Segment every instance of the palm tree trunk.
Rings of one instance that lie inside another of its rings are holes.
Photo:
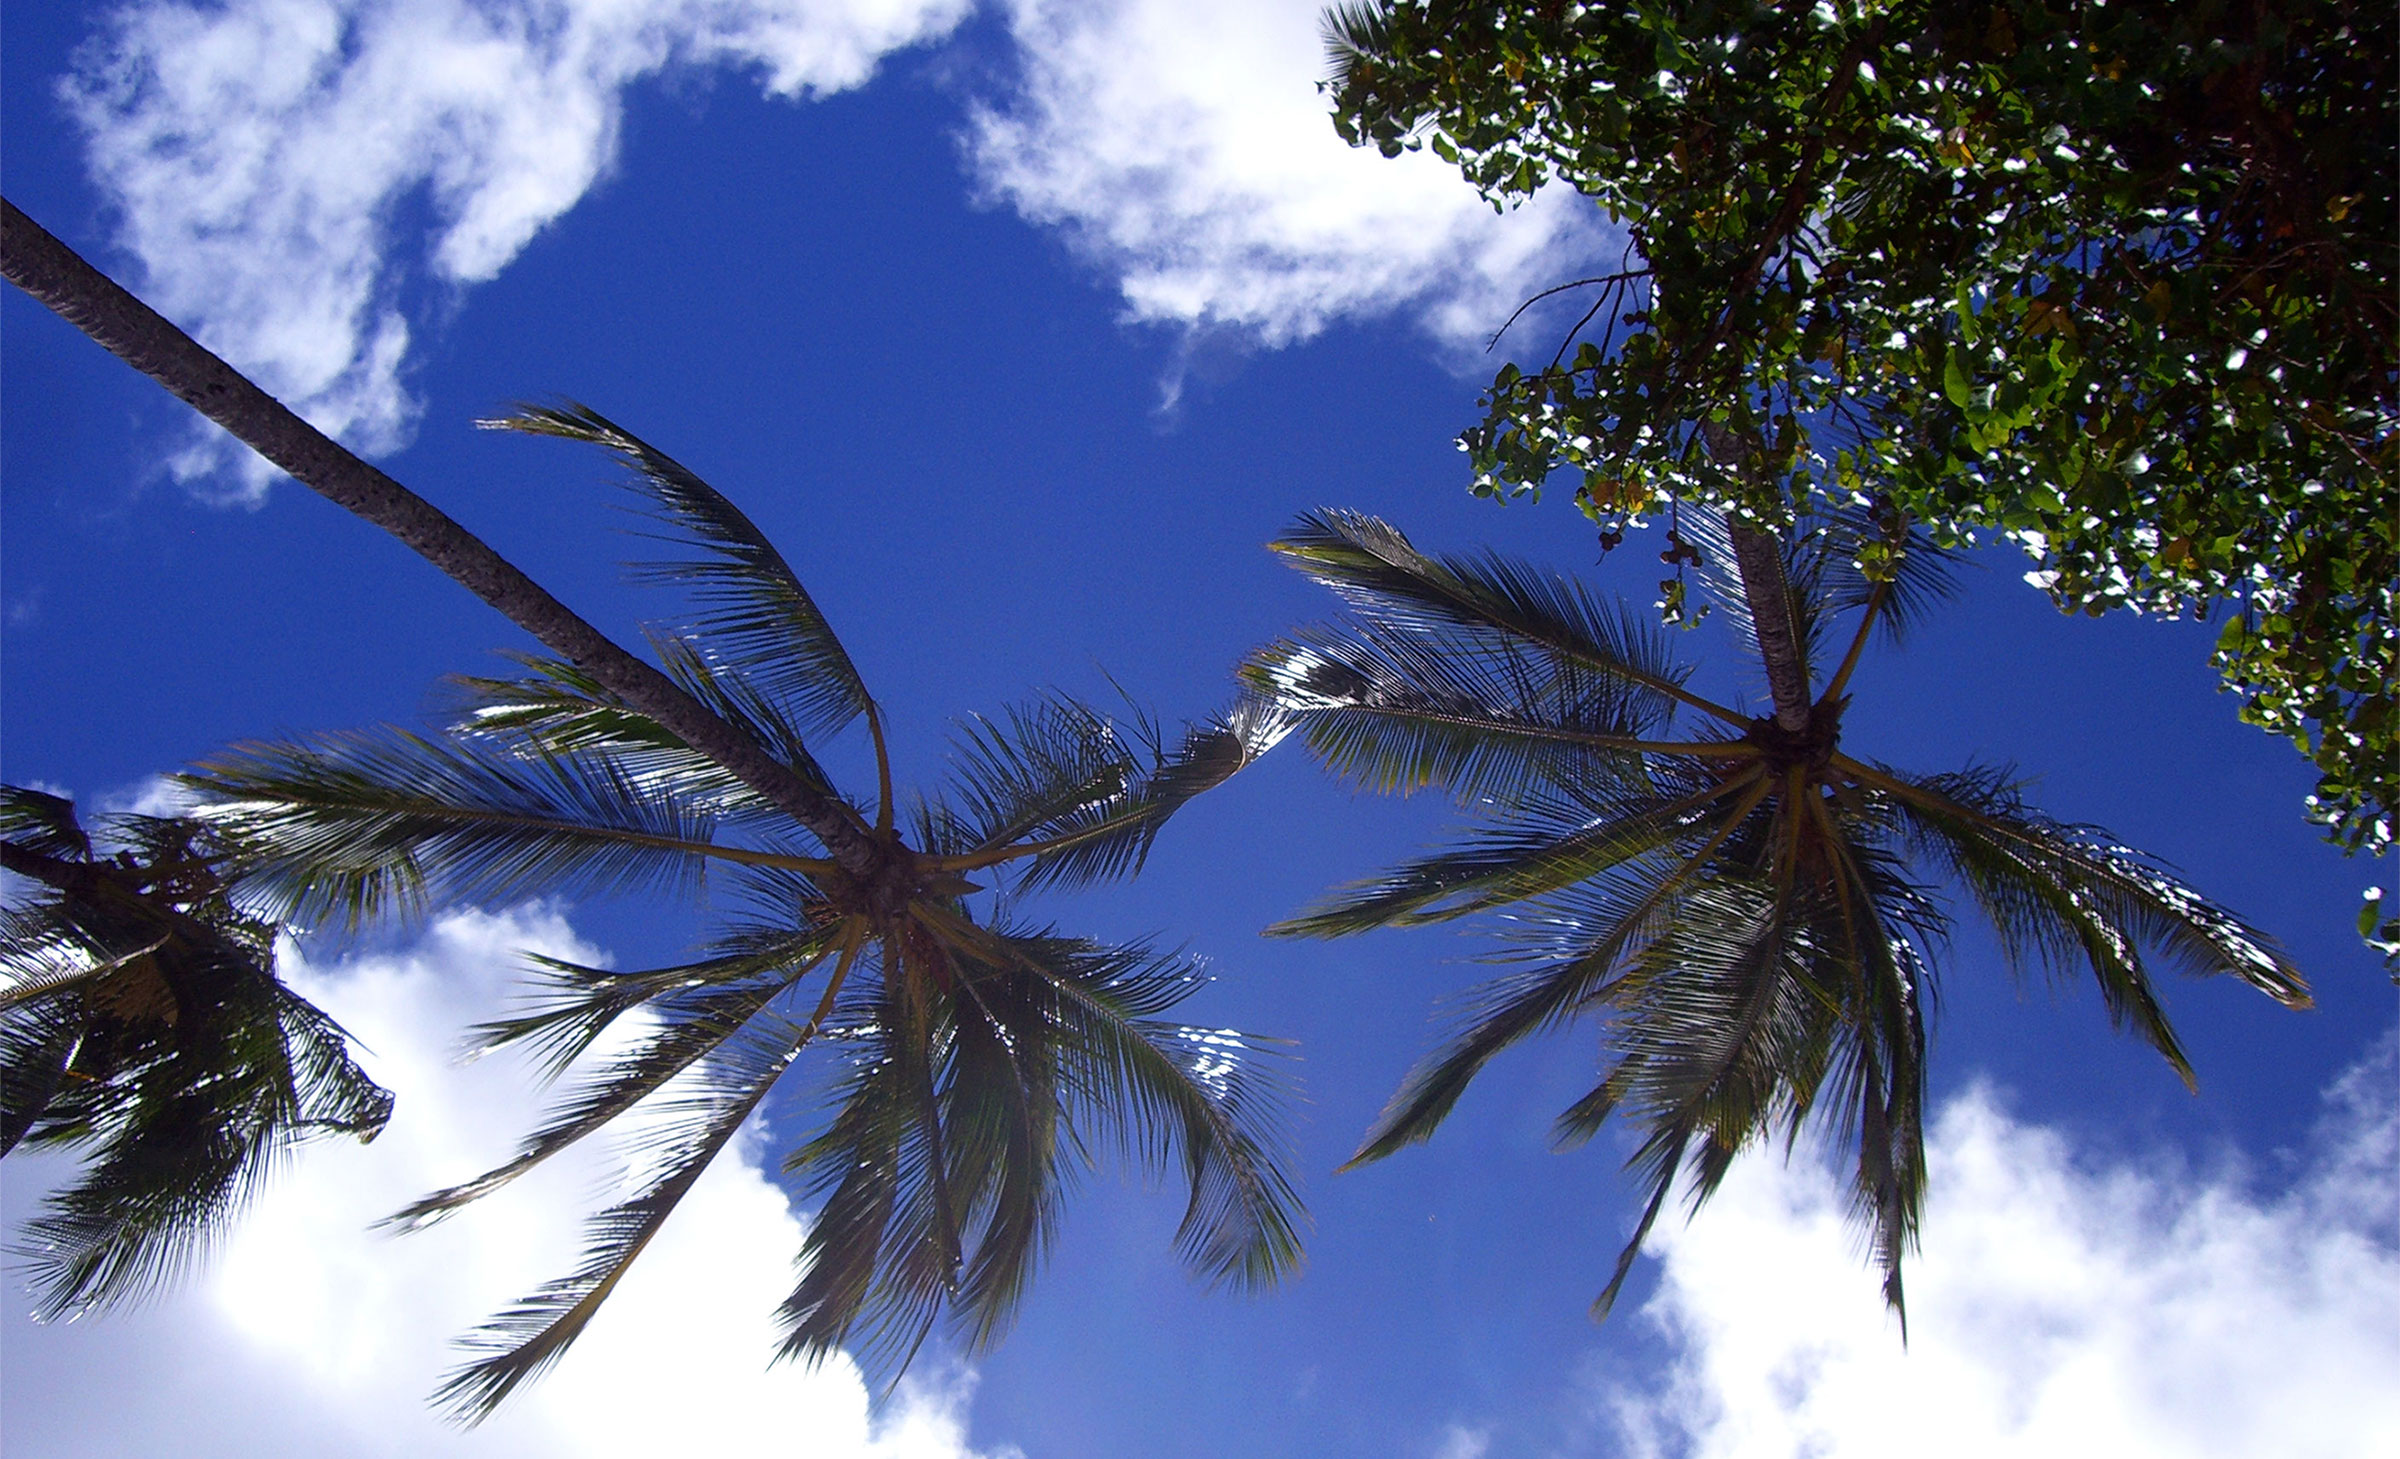
[[[631,706],[709,757],[814,832],[843,869],[864,880],[879,870],[885,857],[844,806],[813,789],[750,738],[704,707],[660,671],[622,649],[447,515],[317,430],[75,253],[6,200],[0,198],[0,273],[129,364],[151,377],[304,485],[392,535]]]
[[[1773,699],[1776,725],[1794,735],[1807,729],[1812,711],[1807,671],[1794,619],[1788,581],[1783,568],[1781,543],[1774,534],[1755,530],[1728,512],[1726,524]],[[1755,458],[1754,442],[1727,427],[1705,422],[1701,429],[1711,455],[1720,465],[1747,476]]]

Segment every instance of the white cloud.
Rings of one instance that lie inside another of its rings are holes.
[[[906,1387],[880,1420],[871,1417],[865,1385],[849,1363],[770,1367],[773,1305],[788,1288],[803,1232],[748,1141],[701,1180],[579,1344],[482,1428],[461,1432],[427,1410],[423,1398],[456,1357],[449,1340],[576,1261],[578,1223],[613,1168],[604,1151],[574,1152],[432,1230],[400,1238],[366,1229],[414,1196],[494,1165],[535,1119],[542,1097],[512,1060],[452,1061],[461,1028],[489,1012],[517,948],[588,961],[598,957],[553,913],[522,911],[443,917],[414,948],[319,967],[287,954],[286,975],[369,1047],[368,1068],[398,1096],[393,1122],[375,1144],[313,1143],[275,1180],[198,1283],[151,1309],[44,1329],[11,1312],[1,1381],[12,1457],[171,1453],[182,1459],[245,1459],[258,1454],[376,1459],[457,1454],[604,1459],[612,1455],[790,1450],[849,1459],[969,1459],[962,1418],[973,1382],[962,1375]],[[14,1167],[5,1194],[12,1227],[40,1194],[39,1167]]]
[[[126,814],[164,818],[182,816],[198,803],[192,793],[167,775],[153,774],[130,784],[105,793],[96,798],[96,809],[103,815]]]
[[[1319,0],[1009,0],[1024,70],[1022,95],[976,114],[969,138],[970,157],[988,191],[1035,221],[1060,227],[1118,280],[1131,319],[1237,331],[1271,346],[1308,338],[1339,317],[1376,315],[1407,307],[1445,344],[1478,347],[1528,293],[1570,277],[1577,263],[1620,251],[1588,204],[1555,187],[1507,216],[1496,215],[1449,165],[1424,152],[1391,159],[1342,144],[1314,84],[1324,72]]]
[[[118,12],[82,51],[61,93],[88,137],[90,173],[119,220],[118,241],[139,264],[136,291],[320,427],[370,454],[405,444],[414,409],[402,382],[411,329],[401,295],[419,279],[448,290],[490,279],[612,166],[624,89],[673,65],[755,71],[768,93],[797,98],[861,85],[886,53],[946,32],[972,0],[233,0],[219,5],[140,0]],[[273,472],[213,431],[171,463],[186,481],[255,502]],[[432,236],[402,234],[396,219],[421,201]]]
[[[84,46],[60,93],[89,140],[88,167],[133,261],[136,291],[318,425],[369,455],[405,445],[416,410],[405,385],[414,326],[467,286],[492,278],[611,169],[625,89],[672,67],[748,70],[773,95],[797,98],[859,86],[889,52],[946,34],[973,0],[134,0]],[[1503,218],[1430,154],[1390,161],[1340,144],[1319,96],[1318,0],[1012,0],[1008,20],[1022,54],[1022,92],[973,115],[967,146],[982,189],[1039,224],[1060,227],[1117,282],[1131,318],[1274,347],[1309,337],[1335,319],[1409,310],[1444,344],[1476,347],[1517,302],[1592,257],[1617,255],[1588,206],[1558,188]],[[274,472],[205,427],[168,464],[195,491],[256,504]]]
[[[2335,1086],[2321,1139],[2301,1177],[2281,1193],[2262,1197],[2235,1172],[2201,1178],[2172,1167],[2095,1169],[2076,1161],[2058,1133],[2012,1119],[1989,1090],[1972,1091],[1946,1108],[1931,1139],[1932,1192],[1923,1251],[1909,1267],[1909,1345],[1905,1350],[1847,1236],[1834,1177],[1811,1161],[1745,1161],[1695,1222],[1657,1238],[1663,1284],[1644,1312],[1676,1345],[1669,1385],[1650,1394],[1605,1382],[1603,1405],[1631,1453],[1721,1459],[1797,1456],[2067,1456],[2327,1459],[2400,1450],[2400,1247],[2392,1199],[2400,1142],[2393,1041]]]
[[[1487,1431],[1452,1423],[1445,1429],[1440,1447],[1434,1452],[1434,1459],[1485,1459],[1490,1447],[1490,1439]]]

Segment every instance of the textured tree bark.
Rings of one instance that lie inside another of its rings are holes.
[[[1727,526],[1773,699],[1777,726],[1796,735],[1809,727],[1812,705],[1805,662],[1795,625],[1788,581],[1782,566],[1781,545],[1774,535],[1748,528],[1728,514]],[[1713,423],[1703,423],[1702,432],[1712,457],[1720,464],[1746,475],[1754,455],[1753,443],[1736,432]]]
[[[874,878],[888,858],[845,806],[814,790],[747,736],[707,709],[657,669],[622,649],[446,514],[324,435],[75,253],[6,200],[0,198],[0,273],[133,367],[151,377],[304,485],[392,535],[621,699],[717,762],[817,835],[837,863],[860,880]]]

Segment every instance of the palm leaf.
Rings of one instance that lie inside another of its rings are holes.
[[[777,549],[738,508],[689,469],[588,407],[570,403],[559,407],[522,406],[509,416],[480,424],[493,428],[579,440],[603,446],[630,468],[630,484],[650,500],[667,532],[663,539],[698,551],[703,556],[635,565],[639,576],[688,588],[700,607],[691,626],[723,661],[789,707],[792,721],[812,736],[832,734],[874,707],[862,679],[812,598]]]
[[[1622,864],[1690,841],[1704,841],[1740,821],[1756,802],[1759,774],[1746,767],[1721,780],[1695,777],[1654,794],[1612,796],[1598,807],[1555,802],[1521,808],[1524,823],[1491,825],[1475,831],[1465,849],[1425,857],[1359,883],[1301,915],[1266,929],[1276,936],[1341,936],[1378,927],[1422,925],[1456,918],[1554,892],[1605,873]],[[1571,824],[1562,830],[1556,823],[1571,816]]]
[[[1388,12],[1378,0],[1340,0],[1321,17],[1320,28],[1330,84],[1337,88],[1348,86],[1361,66],[1373,66],[1375,57],[1389,54],[1391,29]]]
[[[283,1150],[326,1129],[372,1138],[388,1118],[392,1099],[352,1062],[347,1037],[324,1013],[285,990],[272,973],[272,928],[237,911],[218,872],[228,849],[216,830],[186,818],[123,816],[104,823],[102,855],[63,799],[10,790],[0,820],[9,868],[25,876],[36,894],[0,918],[0,968],[8,987],[0,1006],[0,1154],[24,1146],[75,1149],[83,1161],[78,1177],[50,1195],[23,1229],[18,1255],[27,1261],[44,1317],[137,1300],[162,1288],[204,1257]]]
[[[88,860],[92,854],[91,841],[79,823],[72,800],[25,787],[0,784],[0,838],[46,855],[73,860]]]
[[[829,922],[797,931],[773,930],[719,939],[720,954],[694,962],[633,972],[591,967],[535,953],[519,954],[539,976],[520,1013],[474,1026],[470,1041],[478,1053],[517,1046],[532,1051],[545,1077],[558,1077],[624,1014],[648,1005],[671,1023],[702,991],[765,978],[789,982],[831,951],[837,929]]]
[[[1299,1254],[1295,1194],[1275,1162],[1273,1113],[1282,1086],[1259,1063],[1263,1042],[1238,1032],[1165,1022],[1150,1016],[1179,1002],[1204,983],[1197,960],[1152,954],[1146,946],[1107,947],[1078,940],[1012,938],[1056,998],[1052,1015],[1074,1038],[1060,1047],[1065,1080],[1080,1099],[1079,1123],[1110,1122],[1123,1149],[1153,1167],[1179,1159],[1192,1192],[1176,1240],[1187,1262],[1210,1280],[1254,1288],[1270,1285],[1296,1267]]]
[[[701,967],[698,976],[672,977],[687,970],[670,970],[671,991],[648,995],[665,1026],[591,1075],[524,1141],[512,1159],[473,1180],[429,1194],[388,1218],[386,1224],[402,1230],[422,1229],[487,1195],[635,1108],[670,1083],[743,1039],[755,1040],[754,1025],[781,1025],[771,1009],[829,951],[827,938],[792,950],[794,956],[732,959]],[[567,1017],[584,1022],[568,1036],[584,1040],[619,1014],[613,988],[572,1007]],[[487,1040],[494,1045],[546,1032],[549,1026],[537,1021],[523,1030],[511,1023],[484,1026]],[[627,980],[641,991],[652,974]]]
[[[452,680],[455,733],[496,739],[524,752],[547,756],[601,755],[643,783],[670,784],[694,803],[705,803],[730,820],[789,819],[746,784],[650,718],[629,707],[572,664],[532,655],[510,655],[529,672],[513,679],[459,676]],[[713,666],[702,649],[683,640],[654,634],[652,643],[670,678],[718,716],[737,727],[820,795],[839,801],[840,795],[798,734],[771,704],[736,676]]]
[[[1511,800],[1542,789],[1586,785],[1596,777],[1646,775],[1645,752],[1686,750],[1648,737],[1658,731],[1657,696],[1614,675],[1592,671],[1579,661],[1510,643],[1501,650],[1465,653],[1441,636],[1366,623],[1308,630],[1254,653],[1242,671],[1245,684],[1285,706],[1321,763],[1365,790],[1402,794],[1437,785],[1464,802]],[[1692,745],[1690,753],[1712,754],[1705,745]]]
[[[2092,972],[2114,1024],[2140,1033],[2190,1082],[2193,1074],[2158,1002],[2143,954],[2149,948],[2189,975],[2237,977],[2293,1008],[2310,1005],[2304,977],[2275,944],[2147,859],[2093,827],[2057,823],[2025,804],[2006,770],[1988,769],[1918,778],[1881,770],[1868,771],[1899,817],[1912,850],[1945,869],[1968,889],[1994,928],[2012,967],[2037,962],[2060,973],[2080,963]]]
[[[690,1189],[772,1089],[806,1040],[801,1028],[777,1021],[773,1027],[751,1027],[740,1039],[718,1044],[713,1057],[692,1069],[694,1089],[662,1108],[660,1124],[646,1139],[656,1169],[639,1192],[595,1216],[587,1225],[585,1261],[573,1274],[545,1286],[479,1328],[462,1346],[489,1354],[455,1369],[436,1392],[435,1401],[472,1422],[485,1417],[518,1386],[554,1363],[581,1334]]]
[[[1265,1113],[1272,1090],[1247,1058],[1255,1043],[1227,1031],[1186,1028],[1151,1018],[1200,985],[1190,961],[1041,934],[998,931],[925,909],[920,915],[939,947],[929,952],[955,981],[956,996],[916,1007],[887,981],[877,1001],[850,1014],[857,1045],[834,1119],[789,1162],[824,1201],[810,1233],[806,1271],[783,1309],[786,1354],[816,1359],[844,1347],[873,1368],[902,1365],[947,1307],[972,1351],[999,1339],[1054,1230],[1069,1155],[1085,1154],[1084,1137],[1101,1133],[1145,1165],[1180,1164],[1193,1192],[1177,1240],[1188,1261],[1209,1277],[1248,1284],[1274,1280],[1297,1260],[1294,1200],[1267,1150]]]
[[[1492,651],[1507,643],[1544,650],[1621,682],[1628,704],[1645,706],[1643,724],[1664,725],[1679,704],[1740,726],[1746,720],[1683,689],[1691,669],[1672,659],[1660,626],[1621,607],[1604,604],[1573,580],[1492,553],[1478,558],[1431,558],[1417,551],[1398,530],[1377,519],[1354,513],[1328,511],[1305,516],[1272,548],[1341,597],[1364,620],[1402,632],[1461,636],[1468,651]]]
[[[1126,730],[1061,695],[1000,722],[980,720],[970,725],[961,747],[961,770],[951,792],[965,810],[932,807],[929,845],[957,848],[935,862],[955,872],[1018,861],[1017,885],[1075,884],[1136,874],[1166,822],[1187,802],[1228,779],[1279,742],[1290,720],[1273,704],[1245,698],[1213,721],[1187,727],[1177,749],[1167,753],[1146,721]]]
[[[30,1145],[72,1146],[86,1151],[80,1178],[48,1196],[15,1248],[28,1267],[43,1319],[135,1301],[170,1285],[204,1258],[287,1146],[324,1129],[372,1138],[389,1117],[390,1099],[351,1060],[345,1034],[319,1011],[284,990],[240,948],[178,941],[158,959],[179,1013],[171,1022],[96,1010],[72,991],[11,1013],[4,1042],[13,1073],[25,1041],[55,1047],[71,1032],[72,1050],[53,1067],[72,1076],[58,1082],[29,1122],[10,1110]]]
[[[463,896],[672,887],[693,883],[707,858],[790,855],[779,847],[756,851],[718,845],[713,801],[643,776],[601,753],[527,754],[477,739],[432,740],[390,727],[376,731],[234,745],[179,779],[212,804],[206,814],[243,839],[241,869],[252,889],[296,921],[337,917],[349,928],[388,912],[421,914],[432,883]]]

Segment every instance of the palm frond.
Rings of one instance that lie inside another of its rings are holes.
[[[52,1082],[36,1103],[11,1097],[8,1124],[32,1146],[70,1147],[85,1152],[80,1177],[48,1198],[23,1231],[16,1253],[26,1260],[44,1318],[139,1300],[170,1284],[205,1257],[282,1152],[292,1144],[326,1129],[371,1138],[388,1118],[392,1100],[354,1064],[343,1032],[316,1008],[288,993],[238,945],[174,937],[150,957],[168,1000],[153,1006],[95,997],[79,986],[11,1010],[1,1036],[13,1095],[45,1074]]]
[[[371,1139],[389,1117],[391,1099],[352,1060],[346,1035],[324,1013],[287,991],[273,975],[272,927],[238,912],[219,873],[227,848],[213,829],[188,818],[121,816],[105,822],[106,856],[83,834],[67,801],[21,792],[0,847],[36,894],[0,919],[0,967],[8,992],[0,1008],[0,1154],[24,1145],[75,1150],[83,1160],[77,1179],[50,1195],[23,1231],[17,1254],[26,1260],[45,1317],[140,1300],[202,1260],[281,1153],[292,1144],[329,1129]]]
[[[1920,527],[1912,524],[1894,540],[1893,528],[1865,509],[1849,507],[1833,513],[1809,539],[1809,549],[1817,555],[1816,586],[1829,612],[1859,611],[1880,594],[1876,627],[1890,643],[1901,644],[1932,611],[1954,599],[1959,591],[1958,575],[1967,561],[1955,551],[1936,545]],[[1897,559],[1889,578],[1879,582],[1862,574],[1858,565],[1863,549],[1877,542],[1890,543]]]
[[[1060,695],[1003,722],[975,721],[961,744],[961,770],[951,793],[966,806],[963,814],[934,808],[931,844],[958,848],[935,862],[957,872],[1017,861],[1019,887],[1082,883],[1137,873],[1165,823],[1187,802],[1233,776],[1279,742],[1290,719],[1272,704],[1245,698],[1214,720],[1187,727],[1179,745],[1169,753],[1147,721],[1137,721],[1131,731]]]
[[[1337,88],[1348,86],[1362,66],[1373,66],[1389,53],[1391,30],[1389,13],[1380,0],[1340,0],[1321,16],[1320,27],[1329,84]]]
[[[683,795],[676,786],[648,781],[602,753],[526,754],[474,738],[434,740],[389,727],[376,731],[234,745],[179,778],[209,803],[205,815],[240,837],[246,885],[294,921],[337,918],[348,928],[385,913],[420,914],[432,883],[463,896],[681,886],[696,880],[706,857],[745,854],[716,844],[716,811],[709,798]]]
[[[1275,1158],[1281,1137],[1274,1120],[1283,1084],[1260,1058],[1272,1045],[1236,1030],[1179,1024],[1154,1018],[1204,984],[1198,959],[1156,955],[1144,944],[1114,947],[1044,936],[1012,939],[1057,1000],[1051,1015],[1070,1038],[1060,1044],[1065,1081],[1080,1101],[1079,1127],[1113,1123],[1121,1148],[1153,1168],[1180,1159],[1191,1194],[1176,1240],[1187,1262],[1210,1280],[1249,1288],[1271,1285],[1295,1269],[1299,1259],[1297,1196]]]
[[[86,1020],[77,1001],[69,998],[42,998],[13,1007],[0,1022],[0,1157],[12,1152],[40,1123],[56,1100],[80,1048]]]
[[[1900,527],[1867,508],[1845,504],[1810,513],[1779,537],[1785,574],[1793,598],[1793,618],[1807,662],[1832,669],[1830,636],[1840,615],[1874,609],[1874,622],[1865,628],[1897,645],[1931,611],[1957,594],[1956,574],[1963,561],[1954,551],[1937,546],[1919,527]],[[1683,536],[1701,555],[1700,576],[1745,662],[1757,658],[1756,630],[1727,525],[1716,512],[1693,512],[1685,521]],[[1857,564],[1870,546],[1890,552],[1895,559],[1888,579],[1869,579]]]
[[[1681,907],[1679,892],[1696,861],[1642,858],[1623,874],[1598,878],[1584,890],[1581,906],[1542,917],[1528,939],[1557,949],[1564,955],[1469,991],[1456,1031],[1444,1047],[1412,1068],[1343,1169],[1388,1157],[1407,1145],[1428,1140],[1486,1064],[1509,1046],[1553,1028],[1607,1000],[1610,980],[1629,957],[1643,949],[1674,921]],[[1560,1118],[1560,1143],[1590,1138],[1613,1107],[1614,1096],[1602,1101],[1589,1097]]]
[[[79,823],[72,800],[29,788],[0,784],[0,838],[40,853],[69,860],[88,860],[93,853],[90,838]]]
[[[947,794],[933,805],[951,810],[928,843],[947,855],[990,852],[1032,837],[1054,834],[1100,807],[1122,800],[1149,765],[1164,759],[1155,724],[1141,717],[1124,726],[1068,695],[1053,693],[1026,705],[1009,707],[997,719],[979,716],[960,722],[953,738],[955,768]]]
[[[2114,1024],[2141,1034],[2190,1082],[2194,1075],[2156,997],[2143,952],[2151,949],[2187,975],[2237,977],[2293,1008],[2310,1004],[2305,978],[2274,943],[2158,866],[2097,828],[2058,823],[2027,805],[2005,769],[1986,768],[1946,775],[1910,777],[1879,769],[1868,772],[1901,821],[1912,850],[1948,871],[1968,889],[1993,927],[2012,966],[2040,963],[2056,974],[2080,963],[2092,972]]]
[[[1471,558],[1433,558],[1417,551],[1395,527],[1357,513],[1326,511],[1305,516],[1271,548],[1340,596],[1361,619],[1401,632],[1456,637],[1461,652],[1492,652],[1506,645],[1541,650],[1621,682],[1626,704],[1640,707],[1641,724],[1663,726],[1679,704],[1738,725],[1743,718],[1684,689],[1691,668],[1674,660],[1659,624],[1622,606],[1602,603],[1574,580],[1493,553]]]
[[[827,938],[784,950],[792,955],[727,959],[699,966],[699,975],[678,977],[685,969],[664,970],[667,988],[655,989],[656,973],[626,979],[664,1024],[636,1046],[586,1077],[507,1162],[467,1182],[429,1194],[388,1218],[386,1224],[402,1230],[422,1229],[489,1194],[605,1126],[730,1047],[756,1041],[758,1026],[779,1028],[788,1021],[773,1012],[774,1005],[828,952]],[[620,1013],[617,987],[606,986],[567,1007],[563,1044],[586,1043]],[[538,1019],[484,1026],[488,1046],[552,1033],[558,1026]],[[597,971],[553,963],[580,975]]]
[[[1613,775],[1641,779],[1646,773],[1645,753],[1686,749],[1649,738],[1660,730],[1657,695],[1618,676],[1593,671],[1579,661],[1510,643],[1496,650],[1465,653],[1441,636],[1364,623],[1303,631],[1253,654],[1241,671],[1246,685],[1284,706],[1326,768],[1367,790],[1401,794],[1438,786],[1463,802],[1506,801],[1546,788],[1578,786]],[[1692,744],[1690,753],[1709,754],[1706,744]]]
[[[683,465],[586,406],[570,403],[557,407],[522,406],[505,418],[482,422],[482,426],[589,442],[611,450],[630,470],[629,483],[652,503],[669,541],[702,555],[635,565],[638,576],[683,587],[697,600],[698,612],[690,625],[721,659],[789,708],[792,721],[811,735],[830,735],[874,707],[863,681],[823,615],[779,551],[736,506]]]
[[[509,654],[528,671],[517,678],[453,677],[453,734],[492,739],[538,756],[605,756],[643,784],[671,785],[692,803],[709,805],[727,821],[789,820],[742,781],[648,717],[632,709],[575,666],[555,659]],[[714,669],[703,650],[682,640],[654,634],[652,644],[670,678],[718,716],[742,731],[816,792],[839,801],[839,792],[779,711],[734,675]]]
[[[585,1261],[573,1274],[543,1286],[461,1342],[469,1351],[486,1353],[449,1374],[433,1399],[471,1423],[484,1418],[519,1385],[549,1367],[577,1339],[696,1182],[776,1084],[805,1040],[800,1029],[776,1019],[771,1027],[750,1026],[741,1038],[718,1045],[712,1058],[692,1068],[692,1089],[667,1103],[646,1142],[654,1169],[640,1191],[594,1217],[587,1225]]]
[[[1570,803],[1524,808],[1522,822],[1486,825],[1471,836],[1466,848],[1419,859],[1358,883],[1300,915],[1266,929],[1275,936],[1340,936],[1385,926],[1414,926],[1449,920],[1547,894],[1603,874],[1622,864],[1687,843],[1705,842],[1742,821],[1757,803],[1762,782],[1756,767],[1742,767],[1726,777],[1649,795],[1623,795],[1598,811]],[[1574,819],[1563,833],[1555,824],[1564,815]]]
[[[952,913],[920,913],[937,946],[916,956],[938,959],[957,986],[957,997],[915,1005],[887,979],[878,1003],[854,1016],[860,1038],[834,1119],[789,1162],[823,1198],[801,1282],[784,1306],[785,1354],[816,1359],[844,1347],[873,1368],[902,1363],[947,1308],[971,1351],[1001,1336],[1055,1228],[1058,1200],[1088,1137],[1101,1136],[1148,1167],[1180,1164],[1192,1190],[1177,1241],[1188,1262],[1211,1279],[1251,1284],[1273,1281],[1297,1261],[1296,1199],[1270,1153],[1272,1084],[1252,1062],[1257,1043],[1231,1031],[1190,1028],[1153,1019],[1201,984],[1195,963],[1148,950],[974,926]]]
[[[531,1050],[544,1077],[557,1078],[622,1016],[647,1005],[672,1024],[702,991],[766,978],[790,982],[831,952],[839,929],[829,920],[796,931],[778,929],[720,939],[718,955],[689,963],[631,972],[591,967],[534,953],[519,954],[538,976],[532,990],[521,998],[523,1011],[474,1026],[470,1042],[478,1053],[507,1048]]]
[[[58,937],[29,944],[8,937],[4,968],[0,966],[0,1013],[89,984],[102,983],[139,968],[165,946],[171,934],[163,933],[142,945],[114,953]]]
[[[1794,946],[1787,934],[1795,920],[1794,891],[1727,875],[1723,868],[1683,896],[1674,919],[1638,955],[1643,975],[1621,977],[1607,999],[1619,1011],[1608,1042],[1615,1061],[1601,1087],[1575,1107],[1563,1133],[1590,1125],[1597,1105],[1621,1112],[1649,1133],[1628,1166],[1651,1187],[1645,1219],[1625,1249],[1594,1310],[1603,1314],[1612,1306],[1648,1228],[1677,1174],[1691,1169],[1694,1205],[1710,1196],[1736,1154],[1762,1135],[1783,1094],[1780,1076],[1796,1040],[1804,1036],[1813,1011],[1789,975]]]
[[[846,1073],[832,1094],[839,1108],[819,1134],[787,1156],[785,1165],[821,1201],[805,1241],[801,1279],[777,1311],[785,1335],[778,1355],[814,1363],[842,1348],[864,1327],[855,1352],[863,1363],[885,1362],[914,1348],[937,1315],[946,1282],[909,1281],[910,1269],[886,1259],[890,1231],[904,1205],[920,1212],[896,1245],[902,1255],[922,1255],[929,1247],[922,1211],[929,1202],[903,1200],[904,1191],[930,1178],[922,1162],[907,1158],[917,1123],[905,1044],[890,1019],[872,1016],[855,1020]]]

